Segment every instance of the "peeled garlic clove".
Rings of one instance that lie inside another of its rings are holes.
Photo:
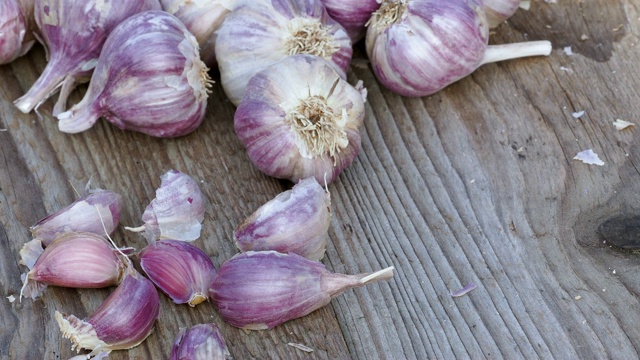
[[[68,206],[42,219],[30,228],[32,234],[34,238],[41,240],[44,246],[48,246],[53,240],[63,233],[72,232],[89,232],[100,235],[105,234],[105,228],[109,235],[118,227],[122,207],[121,196],[111,191],[99,189],[91,190],[87,188],[81,197]]]
[[[218,312],[225,321],[234,326],[251,330],[269,329],[290,320],[304,316],[328,304],[332,298],[351,288],[360,287],[373,282],[392,279],[393,273],[393,266],[370,274],[347,275],[328,272],[322,263],[309,260],[295,254],[284,254],[273,251],[251,252],[239,254],[228,260],[220,267],[212,285],[211,297]]]
[[[488,25],[480,0],[453,0],[445,2],[438,0],[408,0],[404,1],[385,0],[378,11],[373,14],[368,27],[366,39],[366,48],[374,73],[379,81],[394,92],[404,96],[424,96],[432,94],[473,72],[477,67],[487,63],[528,56],[547,55],[551,52],[551,44],[547,41],[538,41],[488,46]]]
[[[170,240],[161,240],[144,248],[139,255],[140,265],[150,280],[177,304],[188,303],[191,307],[209,299],[208,291],[215,275],[215,268],[209,257],[202,250],[191,244],[182,241]]]
[[[13,103],[23,112],[27,113],[51,96],[66,78],[73,82],[88,75],[90,71],[95,65],[103,45],[108,35],[116,25],[132,15],[147,10],[160,9],[160,5],[157,0],[130,0],[116,4],[110,1],[90,0],[86,1],[64,0],[36,0],[34,14],[44,44],[48,49],[49,61],[42,74],[26,94]],[[59,100],[66,103],[66,98]]]
[[[185,241],[193,241],[200,237],[205,207],[203,194],[194,179],[188,175],[175,170],[170,170],[161,177],[161,185],[156,191],[156,197],[146,208],[142,218],[145,224],[136,228],[125,227],[125,229],[136,232],[143,231],[149,243],[159,239],[171,239]]]
[[[136,346],[146,339],[151,332],[154,324],[159,315],[159,297],[154,285],[131,267],[130,267],[123,281],[101,305],[89,319],[82,320],[73,315],[67,315],[56,311],[54,316],[64,337],[70,339],[73,343],[72,348],[94,350],[87,356],[123,349],[128,349]]]
[[[28,265],[32,264],[30,271],[23,276],[24,285],[21,291],[21,296],[30,297],[34,299],[41,295],[47,285],[76,288],[101,288],[116,285],[121,281],[129,259],[122,259],[121,255],[103,237],[90,233],[66,233],[57,238],[38,255],[37,251],[24,254],[23,262]]]
[[[215,52],[215,41],[216,37],[215,32],[222,23],[227,15],[234,7],[237,0],[202,0],[198,1],[186,0],[160,0],[162,6],[164,10],[180,19],[196,38],[200,47],[200,55],[205,64],[210,67],[216,65]]]
[[[494,28],[504,21],[512,16],[518,9],[522,0],[483,0],[483,5],[487,20],[490,28]]]
[[[273,250],[283,253],[295,253],[311,260],[320,260],[324,255],[331,216],[330,209],[330,196],[313,177],[302,180],[291,189],[280,194],[270,201],[263,205],[234,230],[234,239],[238,247],[243,251],[252,251]]]
[[[126,19],[111,32],[100,55],[87,92],[83,100],[68,111],[58,115],[60,131],[74,133],[90,129],[101,116],[120,128],[144,133],[156,137],[175,137],[185,135],[196,129],[204,118],[210,80],[207,73],[208,69],[200,59],[196,39],[177,18],[163,11],[147,11]]]
[[[344,78],[352,56],[351,42],[344,28],[329,16],[319,0],[276,1],[260,0],[242,2],[227,17],[218,30],[215,50],[221,77],[221,83],[227,96],[233,104],[239,105],[248,82],[258,72],[290,55],[303,54],[315,55],[324,58]]]
[[[0,2],[0,65],[9,63],[26,53],[35,43],[35,39],[32,33],[36,24],[32,21],[33,15],[34,0],[4,0]]]
[[[352,41],[354,43],[363,38],[366,32],[365,25],[371,17],[372,13],[378,9],[382,0],[321,0],[327,11],[330,16],[344,27]]]
[[[341,78],[326,61],[318,57],[307,55],[296,55],[287,58],[265,69],[253,77],[247,86],[247,91],[235,114],[235,132],[247,150],[250,159],[261,171],[271,176],[296,181],[313,176],[320,183],[330,183],[353,161],[359,151],[361,142],[359,131],[364,119],[364,103],[361,93]]]
[[[170,360],[221,360],[232,359],[228,350],[223,337],[218,327],[214,323],[197,324],[189,329],[181,328],[177,338],[172,348]]]

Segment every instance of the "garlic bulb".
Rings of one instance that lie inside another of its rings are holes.
[[[9,63],[28,52],[35,42],[35,39],[32,32],[35,26],[33,19],[34,0],[4,0],[0,2],[0,65]]]
[[[363,38],[366,32],[365,25],[371,17],[372,13],[378,9],[382,0],[321,0],[327,11],[330,16],[344,27],[349,35],[353,43],[358,41]]]
[[[359,151],[361,138],[359,132],[364,119],[364,101],[360,92],[341,78],[325,60],[311,55],[295,55],[287,58],[265,69],[253,77],[247,86],[247,91],[235,114],[235,132],[247,150],[250,159],[261,171],[271,176],[290,180],[294,182],[313,176],[320,183],[333,182],[341,171],[353,161]]]
[[[164,10],[180,19],[196,38],[200,47],[200,54],[201,58],[207,66],[212,66],[216,64],[215,53],[215,32],[222,23],[227,15],[232,10],[237,0],[160,0],[162,6]]]
[[[251,330],[269,329],[290,320],[304,316],[328,304],[332,298],[351,288],[359,287],[378,281],[391,279],[393,275],[393,266],[370,274],[349,275],[330,273],[322,263],[306,259],[296,254],[284,254],[273,251],[250,252],[236,255],[222,264],[214,280],[211,291],[211,297],[218,312],[224,321],[234,326]]]
[[[377,79],[392,91],[405,96],[425,96],[436,92],[469,74],[483,64],[526,56],[547,55],[551,52],[551,44],[547,41],[540,41],[488,46],[488,27],[481,0],[451,0],[446,2],[438,0],[385,0],[378,11],[373,14],[367,31],[366,42],[366,49]]]
[[[85,81],[94,67],[107,36],[115,26],[132,15],[146,10],[161,9],[158,0],[131,0],[115,4],[113,1],[97,0],[78,1],[72,0],[35,0],[34,14],[41,36],[50,56],[49,61],[43,72],[27,93],[13,103],[23,112],[27,113],[51,96],[63,82],[67,83],[66,90],[61,95],[58,108],[63,108],[68,95],[76,82]]]
[[[520,0],[483,0],[483,6],[487,19],[490,28],[493,28],[497,26],[505,20],[509,18],[516,12],[520,5],[522,1]]]
[[[172,348],[170,360],[222,360],[231,359],[231,357],[219,328],[213,323],[199,324],[188,329],[182,328],[179,333],[175,342]]]
[[[148,11],[130,17],[114,29],[105,43],[85,97],[69,111],[58,115],[60,131],[74,133],[89,129],[101,116],[119,128],[141,132],[154,137],[175,137],[188,134],[199,126],[205,115],[209,79],[206,67],[199,57],[196,39],[177,18],[163,11]]]
[[[314,177],[302,180],[291,189],[280,194],[262,206],[239,225],[234,232],[234,239],[237,245],[242,251],[263,250],[273,250],[283,253],[295,253],[311,260],[319,261],[324,256],[331,216],[330,207],[330,196],[320,185]]]
[[[258,0],[243,2],[228,16],[218,30],[215,50],[221,77],[221,83],[227,96],[233,104],[239,105],[248,82],[258,72],[290,55],[305,54],[320,56],[330,63],[340,75],[344,78],[352,56],[351,42],[344,28],[328,16],[320,0]]]

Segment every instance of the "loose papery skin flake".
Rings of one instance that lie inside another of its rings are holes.
[[[188,329],[184,328],[181,329],[172,348],[170,360],[221,360],[232,359],[228,350],[223,337],[218,327],[211,322],[206,324],[198,324]]]
[[[60,131],[71,133],[76,133],[90,129],[101,116],[119,128],[143,133],[151,136],[164,138],[183,136],[195,130],[204,119],[210,83],[207,68],[200,58],[196,39],[177,18],[163,11],[148,11],[130,17],[115,28],[105,43],[84,98],[68,111],[58,115]]]
[[[2,0],[0,3],[0,65],[7,64],[19,57],[24,55],[35,44],[35,39],[32,32],[36,23],[32,20],[33,16],[34,0]]]

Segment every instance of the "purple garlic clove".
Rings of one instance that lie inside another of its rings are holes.
[[[163,11],[147,11],[126,19],[111,32],[100,54],[85,97],[68,111],[58,115],[60,131],[71,133],[78,133],[90,129],[101,116],[121,129],[136,131],[152,136],[164,138],[182,136],[194,131],[204,119],[210,81],[207,68],[200,59],[196,39],[177,18]]]
[[[327,11],[330,16],[344,27],[354,44],[365,36],[366,30],[365,25],[368,21],[373,13],[380,7],[381,0],[321,0]]]
[[[90,0],[86,1],[64,0],[36,0],[34,11],[35,19],[39,29],[43,43],[48,49],[49,61],[42,74],[27,93],[15,101],[15,105],[24,113],[28,113],[52,95],[63,82],[71,82],[65,86],[72,89],[75,83],[80,81],[85,82],[96,63],[102,47],[107,37],[116,25],[132,15],[146,10],[161,9],[158,0],[130,0],[116,4],[110,1]],[[59,100],[58,108],[63,108],[66,102],[69,91],[63,91]]]
[[[263,205],[238,226],[234,232],[234,240],[241,251],[255,251],[272,250],[284,253],[295,253],[311,260],[320,260],[324,255],[331,216],[330,207],[330,196],[313,177],[302,180],[291,189],[280,194],[270,201]]]
[[[211,322],[206,324],[198,324],[188,329],[182,328],[179,333],[172,349],[170,360],[221,360],[232,359],[228,350],[223,337],[218,327]]]
[[[224,321],[234,326],[251,330],[269,329],[290,320],[304,316],[328,304],[332,298],[351,288],[360,287],[379,280],[390,280],[393,275],[393,266],[370,274],[348,275],[330,273],[322,263],[309,260],[295,254],[284,254],[273,251],[241,253],[226,261],[219,269],[211,288],[211,297],[218,312]]]
[[[87,185],[84,194],[78,199],[68,206],[42,219],[30,228],[32,234],[35,239],[41,240],[44,246],[48,246],[53,240],[63,233],[72,232],[89,232],[100,235],[104,235],[105,229],[109,235],[117,228],[120,219],[122,204],[120,195],[111,191],[99,189],[89,190]]]
[[[123,281],[115,290],[101,305],[89,319],[82,320],[73,315],[68,315],[55,311],[55,318],[64,337],[69,339],[73,342],[72,349],[77,348],[78,352],[82,348],[92,350],[89,356],[108,353],[114,350],[127,349],[137,346],[151,333],[155,322],[159,316],[159,296],[153,284],[147,279],[130,267]]]
[[[150,280],[177,304],[188,303],[191,307],[208,300],[209,296],[208,292],[215,275],[215,268],[211,260],[202,250],[191,244],[182,241],[170,240],[161,240],[147,246],[139,253],[140,265]]]
[[[522,1],[520,0],[483,0],[483,6],[487,19],[490,28],[494,28],[504,21],[511,17],[518,9]]]
[[[36,41],[33,32],[35,25],[33,17],[34,0],[2,0],[0,3],[0,65],[9,63],[28,52]]]
[[[43,250],[38,251],[36,245],[39,246],[39,240],[31,241],[33,251],[21,253],[23,263],[29,267],[30,271],[23,275],[23,285],[20,296],[35,298],[39,297],[48,285],[75,288],[103,288],[119,284],[123,277],[130,260],[123,258],[117,250],[113,248],[107,240],[100,236],[90,233],[67,233],[60,236]]]
[[[190,176],[175,170],[170,170],[161,177],[161,185],[156,191],[156,197],[146,208],[142,218],[145,224],[136,228],[125,227],[125,229],[136,232],[143,231],[149,243],[159,239],[171,239],[185,241],[193,241],[200,237],[201,230],[205,207],[203,194],[195,181]]]

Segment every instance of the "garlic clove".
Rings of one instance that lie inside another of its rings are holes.
[[[85,97],[69,111],[57,114],[59,130],[69,133],[77,133],[91,128],[101,116],[119,128],[140,132],[151,136],[164,138],[182,136],[194,131],[204,119],[210,82],[207,68],[200,59],[196,39],[177,18],[163,11],[147,11],[132,16],[124,21],[113,30],[106,41],[95,68]]]
[[[327,11],[330,16],[344,27],[353,43],[355,43],[363,38],[366,32],[365,25],[371,17],[372,13],[378,9],[382,0],[321,0]]]
[[[79,319],[73,315],[67,315],[56,311],[54,316],[64,337],[70,339],[73,343],[72,348],[93,350],[88,356],[109,352],[114,350],[127,349],[137,346],[148,337],[152,330],[155,322],[159,316],[159,299],[157,291],[152,283],[130,267],[123,281],[101,305],[88,320]]]
[[[351,42],[344,28],[329,16],[319,0],[277,1],[258,0],[241,2],[227,17],[217,31],[215,50],[221,77],[221,83],[228,98],[234,105],[238,105],[242,99],[248,82],[255,74],[269,66],[291,55],[302,54],[316,55],[324,58],[344,79],[352,56]]]
[[[84,194],[78,199],[66,207],[42,219],[30,228],[32,234],[34,238],[41,240],[44,246],[48,246],[52,241],[60,235],[67,232],[89,232],[100,235],[105,233],[105,228],[109,235],[116,229],[119,223],[122,206],[121,197],[120,195],[111,191],[99,189],[90,190],[87,185]]]
[[[201,250],[192,244],[181,241],[171,240],[161,240],[147,246],[139,253],[140,265],[150,280],[177,304],[188,303],[191,307],[209,299],[208,291],[215,275],[215,268],[209,257]]]
[[[212,323],[194,325],[190,329],[181,328],[172,349],[170,360],[221,360],[232,359],[228,350],[223,337],[218,327]]]
[[[34,0],[4,0],[0,2],[0,65],[7,64],[19,57],[24,55],[32,47],[35,42],[33,31],[36,24],[32,21],[33,15]]]
[[[49,61],[42,74],[26,94],[13,103],[24,113],[28,113],[53,94],[66,78],[76,81],[86,77],[94,66],[107,36],[115,26],[130,16],[145,10],[161,9],[157,0],[130,0],[116,6],[111,2],[93,0],[85,1],[63,0],[39,0],[35,2],[34,15],[43,41],[48,50],[50,56]],[[66,98],[61,98],[61,102],[66,103]]]
[[[254,76],[247,86],[247,91],[234,116],[235,132],[247,150],[250,159],[260,170],[270,176],[296,181],[313,176],[319,183],[331,183],[355,158],[360,150],[361,140],[359,131],[364,119],[364,102],[360,92],[341,78],[325,60],[311,55],[295,55],[287,58],[267,68]]]
[[[330,196],[313,177],[302,180],[291,189],[280,194],[262,206],[239,225],[234,232],[234,239],[240,251],[252,251],[273,250],[283,253],[295,253],[311,260],[320,260],[324,255],[331,216],[330,207]]]
[[[204,196],[194,179],[188,175],[176,170],[171,170],[161,176],[161,185],[156,191],[156,196],[146,208],[142,218],[145,224],[136,228],[125,227],[125,229],[136,232],[143,231],[149,243],[159,239],[169,239],[185,241],[193,241],[200,237],[205,207]]]
[[[128,263],[128,259],[123,259],[118,251],[113,248],[108,241],[102,237],[92,233],[65,233],[57,238],[38,255],[36,250],[23,257],[23,262],[28,265],[32,264],[29,272],[23,275],[23,287],[20,295],[34,299],[40,296],[48,285],[75,288],[102,288],[117,285],[121,281]],[[35,260],[32,256],[38,256]]]
[[[393,266],[370,274],[348,275],[330,273],[322,263],[306,259],[296,254],[284,254],[273,251],[249,252],[239,254],[228,260],[219,268],[211,289],[211,299],[224,321],[234,326],[250,330],[269,329],[290,320],[304,316],[328,304],[332,298],[351,288],[360,287],[373,282],[392,279],[393,273]]]
[[[489,26],[490,28],[494,28],[504,21],[511,17],[518,9],[522,1],[520,0],[483,0],[483,8],[485,12]]]

